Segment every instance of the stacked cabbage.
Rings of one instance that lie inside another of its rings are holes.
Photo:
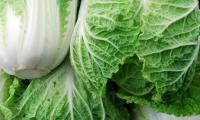
[[[0,119],[4,120],[128,120],[132,117],[142,120],[193,119],[199,119],[200,109],[200,55],[199,51],[200,45],[200,13],[197,0],[0,0],[0,70],[0,102]]]

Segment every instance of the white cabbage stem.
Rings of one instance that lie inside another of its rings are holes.
[[[139,106],[141,107],[137,107],[136,111],[135,109],[136,114],[136,118],[134,119],[139,120],[200,120],[200,116],[199,115],[195,116],[190,116],[178,117],[173,115],[169,115],[164,113],[159,113],[150,108],[146,106]]]
[[[61,1],[55,0],[25,0],[24,7],[20,13],[16,13],[17,9],[13,7],[15,3],[10,4],[5,2],[0,4],[5,4],[5,6],[3,14],[0,18],[0,66],[3,70],[9,74],[17,76],[21,78],[35,78],[40,77],[48,73],[62,62],[66,55],[68,50],[71,36],[75,22],[76,16],[76,0],[64,1],[66,3],[61,3]],[[67,4],[64,6],[67,6],[65,11],[61,10],[62,4]],[[65,22],[64,26],[60,23]]]

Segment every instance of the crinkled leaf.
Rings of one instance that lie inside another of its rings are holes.
[[[199,50],[200,42],[198,41],[200,22],[200,12],[196,8],[197,2],[191,0],[189,3],[180,1],[174,2],[173,0],[169,0],[166,4],[163,0],[160,1],[156,0],[150,0],[150,5],[154,6],[158,9],[149,9],[152,11],[146,12],[149,14],[143,16],[144,20],[143,22],[142,33],[139,39],[140,46],[139,44],[137,55],[143,63],[143,69],[141,69],[144,78],[148,81],[154,84],[156,92],[152,98],[155,101],[161,101],[164,94],[170,94],[177,93],[178,90],[183,92],[187,89],[193,78],[197,59]],[[150,33],[145,30],[154,28],[148,28],[148,24],[157,26],[159,24],[167,24],[167,26],[160,27],[163,28],[162,32],[158,34],[152,34],[151,37],[145,37]],[[148,19],[145,21],[146,16],[156,21],[159,17],[165,20],[163,20],[152,23]],[[156,14],[153,12],[158,12],[159,9],[160,13],[156,16],[151,16],[151,14]],[[164,13],[165,9],[169,10],[168,14]],[[185,9],[185,3],[190,4]],[[164,15],[164,18],[160,17]],[[169,16],[173,14],[173,17]],[[171,23],[168,25],[169,21]],[[182,14],[178,13],[181,12]]]
[[[198,114],[200,112],[198,104],[192,104],[197,101],[188,99],[186,92],[190,86],[194,76],[200,43],[198,40],[200,23],[200,13],[197,9],[197,1],[195,0],[182,1],[166,0],[119,0],[92,0],[90,1],[86,0],[82,2],[80,15],[75,29],[71,46],[71,54],[72,62],[78,77],[87,80],[87,88],[91,89],[96,94],[103,91],[108,79],[112,78],[122,90],[119,96],[131,102],[142,104],[148,103],[155,108],[161,111],[178,115]],[[185,109],[178,111],[178,105],[180,105]]]
[[[19,99],[19,98],[25,89],[26,87],[20,80],[12,76],[10,76],[1,71],[0,74],[0,118],[3,120],[3,119],[8,120],[12,117],[12,112],[9,108],[11,105],[16,103]]]
[[[13,102],[5,106],[12,111],[12,115],[7,119],[20,120],[27,120],[31,119],[44,120],[115,120],[119,118],[122,120],[128,120],[128,113],[124,107],[123,107],[121,102],[115,98],[113,94],[109,94],[104,98],[99,97],[95,96],[92,96],[90,89],[87,89],[84,80],[76,79],[75,78],[73,71],[69,63],[62,65],[56,70],[47,76],[42,78],[38,79],[31,80],[31,82],[28,86],[26,90],[17,98],[15,98],[15,102]]]
[[[195,76],[188,88],[184,93],[177,94],[173,96],[171,96],[167,98],[165,98],[171,102],[163,102],[157,103],[152,100],[149,100],[149,96],[148,95],[139,97],[138,96],[134,96],[129,93],[122,91],[118,93],[118,96],[123,99],[126,99],[128,103],[129,102],[134,102],[138,104],[144,105],[148,105],[155,109],[156,111],[165,113],[172,114],[179,116],[185,116],[196,115],[200,114],[200,75],[200,60],[199,58],[196,69]],[[132,85],[134,85],[133,83]],[[199,55],[200,57],[200,54]]]
[[[141,29],[141,33],[138,41],[136,55],[128,60],[113,77],[113,79],[118,85],[122,89],[119,95],[121,98],[125,99],[129,102],[134,102],[138,104],[147,104],[159,111],[177,115],[185,115],[200,114],[200,109],[199,103],[200,99],[199,95],[195,95],[199,92],[198,88],[198,84],[199,80],[198,76],[194,77],[196,67],[200,44],[200,40],[198,38],[200,31],[200,12],[196,9],[197,1],[192,0],[187,2],[179,1],[167,0],[169,1],[161,0],[149,0],[147,4],[147,8],[142,17],[143,19],[143,23]]]
[[[73,65],[76,71],[78,76],[83,79],[87,79],[88,81],[87,86],[96,93],[96,89],[101,95],[103,90],[106,85],[107,79],[112,77],[112,74],[118,71],[119,64],[123,64],[124,60],[128,57],[134,55],[135,42],[138,36],[140,30],[139,29],[140,24],[139,17],[142,10],[142,2],[139,0],[83,0],[82,3],[78,20],[75,28],[73,37],[73,41],[71,45],[71,56]]]

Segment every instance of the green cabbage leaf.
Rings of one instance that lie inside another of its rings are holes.
[[[71,67],[69,62],[63,64],[58,68],[50,74],[42,78],[34,79],[30,81],[26,81],[12,77],[6,76],[0,81],[5,80],[4,84],[1,84],[0,95],[1,95],[0,110],[1,116],[6,120],[29,120],[33,119],[40,120],[114,120],[118,119],[123,120],[128,120],[129,116],[127,110],[123,105],[124,104],[121,100],[117,99],[115,95],[108,91],[106,96],[102,98],[101,97],[93,96],[90,91],[85,85],[84,80],[80,80],[76,79],[72,68]],[[112,87],[109,87],[110,91],[112,91]],[[26,84],[30,84],[27,86]]]
[[[200,40],[198,38],[200,31],[200,13],[197,7],[198,1],[194,0],[181,1],[167,0],[89,0],[91,1],[86,0],[82,2],[79,16],[72,39],[71,48],[71,59],[77,75],[78,79],[87,79],[87,87],[93,91],[93,94],[99,94],[103,96],[106,92],[105,87],[109,80],[111,80],[115,82],[119,88],[118,96],[130,103],[144,104],[152,107],[158,111],[178,115],[184,115],[200,114],[200,101],[198,88],[192,86],[200,85],[198,77],[194,78],[197,64],[200,44]]]

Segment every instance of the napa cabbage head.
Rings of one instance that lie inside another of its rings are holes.
[[[0,14],[0,67],[6,72],[12,75],[17,76],[21,78],[35,78],[40,77],[48,73],[57,66],[58,66],[65,57],[67,53],[69,45],[71,35],[75,21],[76,17],[77,0],[14,0],[10,0],[8,1],[0,1],[0,5],[1,9]]]

